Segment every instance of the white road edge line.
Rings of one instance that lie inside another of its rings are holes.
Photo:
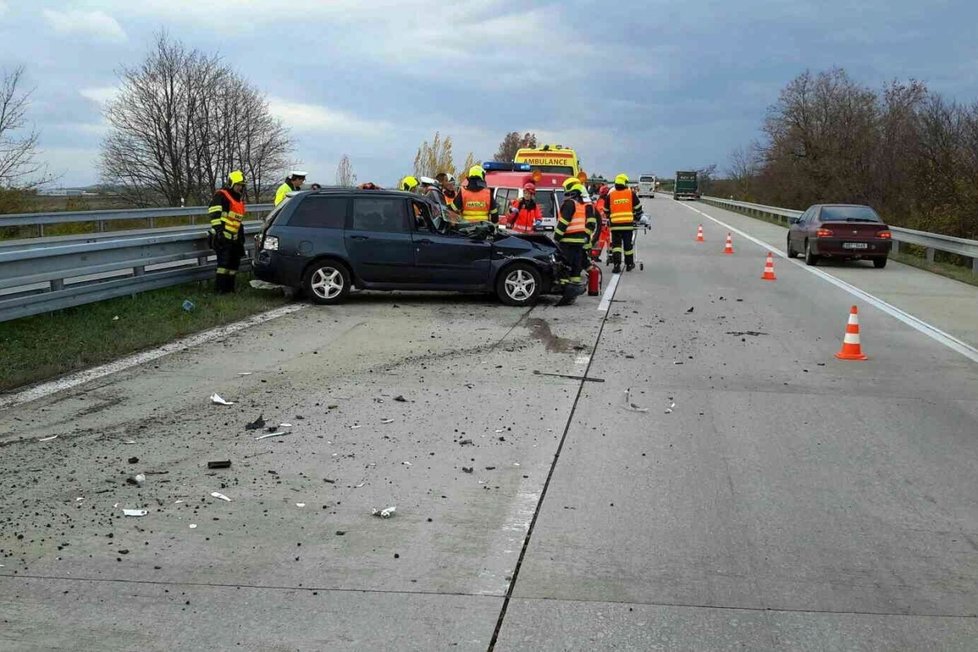
[[[42,398],[115,373],[164,357],[237,332],[305,309],[310,304],[293,304],[255,315],[247,319],[222,326],[169,343],[155,349],[138,353],[106,364],[33,386],[14,394],[0,397],[0,411],[9,408]]]
[[[613,274],[611,280],[606,288],[601,301],[597,309],[598,311],[605,312],[609,309],[611,302],[621,277],[621,274]]]
[[[924,321],[818,268],[806,265],[797,260],[789,259],[785,252],[742,231],[687,204],[680,204],[767,250],[798,267],[819,277],[888,314],[898,320],[978,364],[978,349]]]

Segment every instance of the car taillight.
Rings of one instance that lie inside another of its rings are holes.
[[[877,237],[883,239],[892,239],[892,235],[890,231],[886,230],[887,231],[881,231],[877,233]]]
[[[816,233],[816,237],[821,238],[828,238],[833,236],[833,232],[829,229],[819,228]]]

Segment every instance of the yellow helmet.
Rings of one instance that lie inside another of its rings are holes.
[[[480,165],[475,165],[470,168],[468,172],[468,177],[475,177],[480,178],[484,180],[486,175],[484,168]]]
[[[230,173],[228,177],[229,181],[232,186],[238,184],[244,184],[244,176],[241,170],[235,170]]]
[[[400,187],[402,190],[409,191],[413,191],[419,184],[418,180],[413,176],[406,176],[401,180]]]
[[[562,184],[565,190],[566,191],[570,191],[575,184],[579,184],[582,182],[578,178],[574,177],[568,177]]]
[[[615,185],[628,185],[630,181],[626,174],[623,173],[616,176],[615,181]]]
[[[586,188],[580,180],[573,178],[571,183],[569,185],[565,184],[565,192],[571,192],[576,191],[581,193],[582,195],[586,194]]]

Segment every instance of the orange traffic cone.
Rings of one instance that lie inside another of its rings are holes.
[[[702,225],[699,225],[695,242],[705,242],[704,233]]]
[[[858,308],[854,305],[851,309],[842,347],[835,357],[842,360],[866,360],[867,356],[862,353],[860,341],[860,330],[858,320]]]
[[[726,254],[733,254],[734,252],[732,240],[732,234],[728,233],[726,240],[725,247],[723,253]]]
[[[769,251],[767,255],[764,271],[762,276],[762,280],[775,281],[776,277],[774,272],[774,268],[773,253]]]

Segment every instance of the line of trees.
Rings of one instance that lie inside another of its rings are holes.
[[[766,204],[798,208],[821,202],[849,202],[873,205],[892,224],[969,238],[978,237],[978,103],[963,104],[947,99],[918,80],[893,81],[879,90],[855,82],[842,67],[815,73],[806,71],[784,86],[776,103],[769,108],[762,129],[762,138],[750,146],[739,148],[732,154],[725,189],[735,196]]]

